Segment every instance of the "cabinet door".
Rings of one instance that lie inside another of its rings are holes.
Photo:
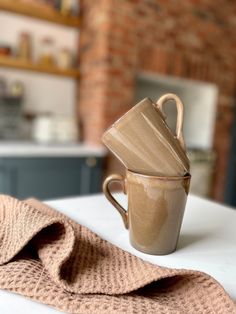
[[[46,158],[34,159],[33,158],[26,160],[22,160],[18,166],[17,177],[16,181],[17,189],[17,196],[21,198],[35,196],[42,199],[62,197],[66,196],[75,195],[79,194],[80,187],[81,163],[80,159],[67,159]]]
[[[81,173],[80,180],[81,178],[80,187],[80,194],[82,195],[101,192],[102,190],[102,160],[101,158],[91,157],[87,157],[82,159],[81,166]]]
[[[16,177],[17,171],[16,167],[10,167],[4,163],[5,162],[0,161],[0,193],[3,194],[16,195]]]
[[[41,199],[48,199],[94,193],[100,191],[101,181],[101,162],[98,158],[93,165],[87,161],[91,160],[89,158],[15,158],[5,159],[4,166],[2,172],[0,167],[0,188],[2,193],[6,193],[20,198],[35,197]]]

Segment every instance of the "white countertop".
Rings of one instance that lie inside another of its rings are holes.
[[[169,255],[163,256],[153,256],[142,253],[134,249],[129,243],[127,230],[124,229],[120,216],[103,195],[92,196],[73,198],[61,200],[48,201],[47,203],[70,217],[81,224],[86,226],[97,234],[121,248],[129,252],[155,264],[176,268],[182,268],[200,270],[209,274],[219,281],[232,298],[236,301],[236,211],[219,204],[208,201],[195,196],[189,196],[180,238],[177,251]],[[0,290],[0,313],[9,314],[17,313],[18,314],[46,314],[61,313],[45,305],[37,303],[18,295],[13,294],[9,292]],[[124,204],[126,203],[125,196],[119,194],[115,196]]]
[[[74,143],[58,144],[60,143],[51,144],[53,143],[47,144],[40,144],[33,142],[8,142],[0,141],[0,157],[79,157],[88,156],[103,157],[106,153],[106,149],[102,146],[95,146],[86,144]]]

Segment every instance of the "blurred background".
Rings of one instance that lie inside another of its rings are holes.
[[[21,198],[32,196],[44,199],[95,193],[100,192],[103,176],[113,172],[124,172],[124,167],[101,145],[101,136],[105,129],[141,99],[149,97],[155,101],[163,94],[169,92],[175,93],[186,103],[184,133],[191,165],[192,179],[192,193],[236,206],[236,121],[235,116],[236,30],[236,2],[231,0],[184,0],[180,2],[171,0],[96,0],[0,0],[0,191]],[[166,110],[169,125],[175,128],[176,112],[171,103]]]

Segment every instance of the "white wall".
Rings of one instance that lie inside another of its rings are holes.
[[[182,100],[185,106],[184,133],[185,141],[188,148],[212,149],[213,143],[213,137],[217,103],[218,92],[217,85],[190,80],[182,79],[167,76],[144,74],[140,74],[137,79],[136,94],[136,101],[139,101],[144,98],[148,97],[155,101],[164,94],[169,93],[177,94]],[[176,116],[176,107],[168,103],[164,108],[167,116],[167,121],[171,128],[175,128]]]
[[[14,80],[20,80],[26,85],[26,100],[25,107],[34,111],[47,111],[73,115],[75,106],[76,81],[70,78],[58,77],[46,74],[41,74],[30,72],[4,68],[0,68],[0,77],[4,76],[10,84]],[[64,47],[68,48],[77,53],[78,43],[78,30],[27,17],[4,12],[0,12],[0,41],[16,47],[18,39],[18,35],[22,32],[26,31],[32,33],[33,43],[33,56],[34,60],[37,60],[40,49],[40,41],[44,36],[54,38],[55,52]]]

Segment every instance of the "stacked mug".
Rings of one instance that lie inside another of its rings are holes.
[[[153,103],[148,97],[137,104],[120,118],[103,134],[102,141],[123,164],[126,168],[126,177],[119,174],[113,174],[106,178],[103,185],[103,190],[105,195],[121,215],[125,226],[129,231],[131,244],[137,249],[143,252],[156,255],[162,255],[172,253],[176,248],[184,213],[191,177],[189,171],[189,162],[186,151],[183,135],[183,123],[184,109],[183,104],[179,98],[174,94],[166,94],[159,99],[157,103]],[[163,105],[170,100],[174,100],[177,107],[177,111],[176,134],[173,133],[165,122],[166,118],[165,114],[163,110]],[[128,195],[128,210],[126,211],[111,194],[109,187],[111,182],[121,182],[124,193]]]

